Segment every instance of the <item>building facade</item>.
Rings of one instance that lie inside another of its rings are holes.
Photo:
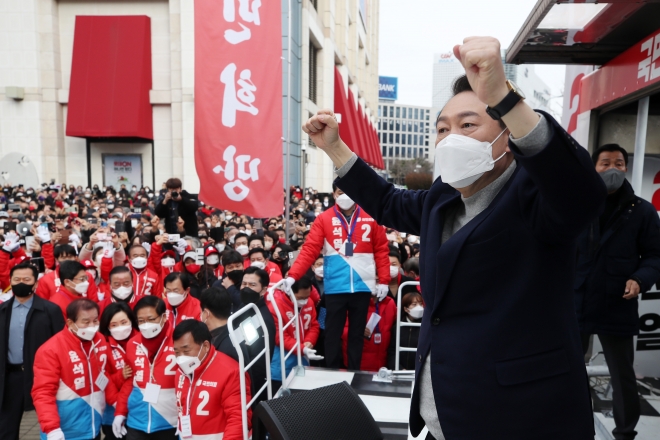
[[[434,127],[435,113],[431,108],[418,106],[404,105],[391,101],[380,100],[378,112],[379,115],[378,130],[383,157],[387,172],[395,161],[423,158],[433,164],[434,158],[434,148],[435,132]]]
[[[51,180],[84,186],[90,183],[104,184],[106,159],[110,155],[139,157],[142,184],[158,187],[170,176],[181,177],[188,192],[196,193],[200,187],[194,161],[194,2],[190,0],[110,0],[101,2],[92,0],[2,0],[0,16],[0,176],[0,183],[21,183],[32,185]],[[378,87],[378,2],[354,0],[291,0],[292,31],[291,91],[287,90],[288,64],[284,63],[283,94],[283,115],[287,115],[287,104],[291,102],[291,119],[283,121],[283,136],[291,135],[288,175],[290,184],[329,190],[334,175],[330,160],[312,145],[300,129],[302,122],[321,108],[333,106],[333,76],[336,65],[365,111],[375,125]],[[117,138],[80,138],[66,135],[76,16],[147,16],[150,23],[149,29],[151,85],[148,92],[152,115],[153,139]],[[288,0],[282,0],[283,58],[288,54]],[[17,154],[25,170],[8,170]],[[286,155],[286,141],[282,152]]]

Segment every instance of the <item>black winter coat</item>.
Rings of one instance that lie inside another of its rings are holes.
[[[185,222],[184,227],[186,236],[198,237],[198,224],[196,215],[198,207],[198,201],[190,196],[188,192],[184,190],[180,192],[182,200],[175,202],[171,200],[164,205],[161,198],[155,208],[155,213],[159,218],[164,219],[166,232],[169,234],[178,234],[176,222],[170,216],[170,209],[173,209],[172,203],[177,203],[177,211],[178,215]]]
[[[55,334],[61,331],[64,327],[64,320],[61,309],[56,304],[34,295],[33,304],[27,315],[24,336],[23,360],[24,370],[24,403],[26,411],[34,409],[32,402],[31,391],[33,383],[33,364],[36,350]],[[4,390],[6,375],[6,367],[8,360],[8,340],[12,309],[15,298],[0,304],[0,408],[2,407],[4,398],[11,398],[11,396],[4,396]]]
[[[626,180],[618,192],[608,197],[616,197],[616,208],[608,220],[595,219],[579,238],[575,284],[575,302],[580,329],[583,333],[628,336],[639,334],[638,299],[623,299],[627,281],[632,279],[638,282],[643,293],[649,290],[660,277],[660,221],[657,211],[653,205],[635,195],[630,184]],[[600,230],[601,222],[605,226]]]

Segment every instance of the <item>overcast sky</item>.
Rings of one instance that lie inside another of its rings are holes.
[[[398,102],[403,104],[431,106],[432,86],[433,53],[449,52],[454,45],[462,43],[463,38],[470,36],[492,36],[499,39],[504,50],[508,47],[538,0],[380,0],[379,75],[398,77]],[[558,95],[564,84],[564,66],[537,65],[535,71],[550,87],[553,95]],[[561,105],[561,99],[554,99],[557,103]]]

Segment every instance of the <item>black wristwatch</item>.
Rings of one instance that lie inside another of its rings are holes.
[[[510,111],[519,101],[526,99],[524,94],[513,81],[507,80],[506,82],[509,92],[501,102],[494,107],[487,106],[486,111],[494,120],[499,120]]]

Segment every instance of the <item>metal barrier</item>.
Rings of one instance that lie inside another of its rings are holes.
[[[267,300],[271,302],[276,315],[279,331],[279,342],[282,382],[278,395],[288,394],[288,385],[292,382],[295,375],[304,376],[304,369],[302,362],[300,331],[300,325],[296,324],[294,325],[296,342],[290,351],[287,354],[284,344],[284,330],[295,323],[299,323],[299,318],[298,309],[295,296],[291,290],[281,290],[287,295],[292,302],[294,310],[294,317],[284,325],[282,315],[277,305],[274,295],[275,290],[281,285],[285,284],[285,278],[268,289]],[[297,364],[292,370],[290,374],[286,377],[286,369],[285,367],[286,361],[293,353],[295,349],[297,353]]]
[[[272,385],[270,369],[270,352],[268,331],[260,311],[255,304],[248,304],[230,316],[227,323],[228,330],[230,339],[237,352],[239,360],[239,374],[241,397],[242,425],[243,431],[243,440],[249,440],[248,419],[248,410],[259,396],[266,390],[268,399],[272,399]],[[260,326],[263,331],[265,348],[246,366],[241,346],[241,342],[247,341],[250,336],[246,335],[245,324],[249,320],[252,324],[255,333]],[[266,361],[266,372],[267,378],[266,382],[252,397],[249,403],[247,401],[247,392],[246,388],[245,373],[263,356]],[[255,316],[250,317],[242,322],[237,329],[234,329],[233,322],[240,316],[252,310],[255,312]],[[253,317],[258,317],[258,323],[254,322]]]
[[[421,283],[418,281],[408,281],[401,284],[398,289],[397,298],[397,310],[396,333],[395,362],[395,371],[400,371],[400,352],[416,352],[417,348],[401,347],[400,343],[401,335],[401,326],[410,327],[421,327],[421,323],[401,322],[401,312],[402,288],[409,285],[413,285],[417,286]]]

